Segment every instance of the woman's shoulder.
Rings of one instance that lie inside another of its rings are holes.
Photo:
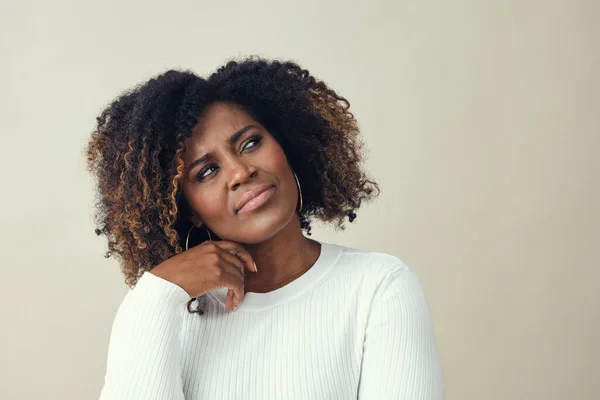
[[[356,294],[364,312],[371,312],[373,302],[377,300],[382,311],[388,305],[380,305],[388,300],[393,304],[389,307],[395,307],[399,304],[409,305],[413,304],[426,304],[423,288],[415,272],[399,257],[388,252],[370,249],[360,248],[335,244],[339,247],[340,255],[334,273],[338,280],[347,282],[353,288],[352,292]]]
[[[369,275],[375,275],[386,276],[391,273],[398,272],[405,270],[410,271],[410,269],[404,261],[399,257],[393,254],[386,252],[372,249],[362,248],[333,243],[330,244],[338,248],[340,255],[338,259],[338,265],[351,269],[355,269],[363,272],[368,271]]]
[[[340,258],[342,258],[348,262],[359,263],[363,265],[367,264],[375,266],[381,266],[394,269],[395,268],[399,268],[406,267],[406,264],[396,255],[386,252],[370,249],[348,246],[340,244],[332,244],[341,250]]]

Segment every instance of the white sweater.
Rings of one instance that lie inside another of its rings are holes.
[[[232,312],[225,307],[226,288],[211,291],[192,304],[203,308],[204,315],[189,313],[186,306],[191,297],[180,287],[150,273],[146,272],[126,295],[117,312],[110,337],[105,380],[100,400],[258,399],[263,400],[303,399],[336,400],[362,399],[442,400],[444,396],[441,368],[428,304],[421,286],[413,271],[398,258],[388,254],[355,249],[319,241],[322,246],[319,258],[309,270],[289,284],[268,293],[248,292],[238,309]]]

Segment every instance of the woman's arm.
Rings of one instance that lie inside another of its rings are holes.
[[[134,288],[127,293],[118,310],[112,328],[108,349],[107,365],[104,383],[99,400],[156,400],[161,399],[184,400],[180,359],[179,336],[182,324],[182,314],[186,304],[192,298],[181,287],[145,271]]]
[[[409,400],[444,400],[443,379],[430,311],[421,285],[413,271],[404,264],[400,264],[381,285],[374,297],[365,332],[358,398],[384,400],[388,399]]]

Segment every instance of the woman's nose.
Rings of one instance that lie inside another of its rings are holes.
[[[240,161],[236,161],[231,166],[231,176],[229,186],[231,190],[235,190],[240,184],[245,183],[251,178],[256,175],[256,168],[246,163]]]

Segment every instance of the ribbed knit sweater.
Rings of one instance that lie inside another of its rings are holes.
[[[440,400],[444,398],[442,373],[428,304],[421,285],[414,272],[398,258],[390,254],[356,249],[319,241],[322,246],[318,259],[308,271],[283,287],[267,293],[248,292],[237,310],[229,311],[225,306],[227,287],[211,291],[191,304],[204,310],[204,315],[188,313],[187,302],[192,299],[182,288],[149,272],[143,273],[134,288],[128,291],[117,311],[110,337],[105,378],[99,400],[183,400],[209,399],[262,400],[308,399],[331,400],[367,399]]]

